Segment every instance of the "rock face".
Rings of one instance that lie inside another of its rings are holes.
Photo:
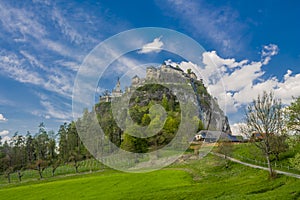
[[[227,116],[225,116],[224,112],[220,108],[215,98],[214,98],[208,93],[206,88],[203,83],[202,80],[198,80],[196,75],[191,71],[188,73],[186,73],[178,67],[175,67],[168,65],[163,64],[160,68],[148,67],[146,77],[145,79],[140,79],[136,75],[133,80],[135,89],[141,85],[149,83],[154,83],[166,85],[175,96],[180,95],[186,95],[182,98],[186,101],[192,102],[198,107],[199,117],[203,123],[204,129],[221,131],[230,134],[231,131]],[[186,92],[188,88],[192,88],[192,95],[190,92]],[[160,94],[152,94],[154,95],[158,95]],[[162,92],[160,95],[163,95]],[[137,82],[137,78],[139,81]],[[150,99],[150,95],[148,98]]]
[[[196,75],[190,70],[186,73],[178,67],[163,64],[160,68],[148,67],[146,73],[146,77],[143,79],[137,76],[133,76],[131,86],[123,93],[123,97],[127,97],[127,101],[130,107],[133,103],[137,103],[137,101],[130,101],[129,99],[138,99],[138,103],[142,106],[148,104],[151,99],[162,99],[165,94],[169,99],[174,97],[176,97],[175,102],[189,102],[194,104],[198,110],[198,117],[203,123],[204,129],[221,131],[226,133],[231,134],[231,131],[228,119],[220,108],[216,100],[208,92],[202,81],[197,79]],[[147,85],[152,85],[148,88],[150,91],[145,92],[138,89]],[[159,88],[161,89],[156,88],[153,85],[162,85],[165,89]],[[112,95],[112,101],[114,99]]]

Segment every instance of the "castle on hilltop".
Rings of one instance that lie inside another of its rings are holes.
[[[156,68],[152,66],[146,68],[146,77],[144,78],[140,78],[139,76],[135,75],[131,80],[131,86],[125,88],[125,92],[130,92],[132,88],[136,88],[142,85],[146,82],[152,80],[158,80],[162,79],[167,76],[174,75],[171,77],[180,77],[184,77],[188,79],[197,80],[197,77],[195,73],[190,70],[189,69],[187,73],[182,70],[179,66],[174,67],[170,65],[163,63],[160,68]],[[119,78],[118,79],[115,87],[112,91],[110,95],[107,91],[104,95],[100,96],[100,102],[110,102],[113,98],[120,97],[123,95],[123,91],[121,90],[121,86]],[[202,78],[200,81],[202,82]]]
[[[158,68],[151,66],[146,68],[146,75],[144,79],[136,75],[131,78],[131,85],[125,88],[123,92],[121,89],[120,79],[118,78],[115,88],[111,92],[105,91],[100,98],[100,102],[111,102],[115,99],[119,99],[119,97],[123,97],[130,98],[130,93],[136,91],[136,89],[143,86],[147,84],[170,84],[172,92],[175,96],[178,94],[187,94],[182,96],[182,99],[187,102],[192,103],[197,106],[199,113],[199,119],[204,123],[203,126],[208,130],[222,130],[222,132],[229,134],[231,133],[230,126],[227,118],[224,113],[219,106],[217,99],[210,95],[203,84],[203,80],[198,78],[194,72],[190,68],[185,72],[178,66],[175,67],[164,63]],[[190,85],[192,88],[195,95],[191,95],[184,93],[187,89],[186,85]],[[150,97],[145,95],[144,97]],[[101,106],[99,104],[98,108]]]

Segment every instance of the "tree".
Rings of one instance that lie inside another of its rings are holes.
[[[82,156],[78,151],[77,149],[73,149],[75,150],[71,151],[69,159],[70,162],[74,162],[75,172],[78,173],[78,168],[80,164],[79,161],[82,160]]]
[[[144,138],[140,138],[132,136],[126,133],[124,133],[124,139],[121,145],[121,148],[124,150],[135,153],[144,153],[148,151],[148,147],[147,140]],[[135,161],[136,163],[139,162],[139,158],[138,154],[135,154]]]
[[[287,112],[288,120],[287,125],[289,129],[298,133],[300,133],[300,97],[297,97],[294,102],[292,102],[290,106],[287,108]]]
[[[52,175],[53,177],[56,170],[60,165],[60,160],[56,152],[56,136],[54,132],[55,131],[49,131],[48,134],[49,139],[48,146],[48,153],[47,160],[49,161],[49,165],[52,167]]]
[[[58,148],[59,152],[59,156],[61,160],[61,161],[66,162],[68,161],[68,150],[67,143],[68,145],[67,138],[67,130],[66,132],[67,127],[67,123],[64,123],[64,124],[60,126],[58,133],[59,139],[59,143]]]
[[[284,133],[284,129],[282,109],[282,105],[280,100],[274,98],[273,92],[268,93],[264,91],[262,95],[258,95],[257,99],[252,101],[252,103],[248,105],[245,118],[246,120],[246,124],[241,131],[246,134],[250,136],[252,142],[261,150],[265,157],[267,161],[269,172],[270,177],[274,177],[275,175],[271,165],[270,155],[271,155],[274,148],[275,142],[272,142],[273,137],[283,135]]]
[[[231,156],[233,149],[233,145],[231,141],[227,138],[222,139],[218,140],[218,145],[217,152],[223,154],[224,156],[226,168],[230,167],[229,166],[229,160],[226,158],[229,156]]]
[[[12,169],[13,171],[17,171],[17,175],[20,182],[23,175],[22,170],[26,167],[26,163],[25,138],[24,136],[20,135],[16,132],[12,138],[11,142],[12,146],[11,145],[12,153],[11,157],[12,161]]]
[[[61,160],[58,158],[54,158],[56,159],[52,159],[49,164],[51,165],[52,169],[52,176],[54,176],[56,170],[61,164]]]
[[[270,142],[271,152],[275,157],[276,161],[277,161],[281,160],[279,158],[280,153],[285,152],[288,148],[288,146],[286,142],[287,138],[288,137],[284,134],[280,134],[282,135],[272,135],[270,138]]]
[[[27,165],[30,164],[28,165],[32,164],[35,159],[34,153],[35,151],[34,143],[34,139],[30,133],[31,132],[27,132],[25,145],[26,157],[26,161]]]
[[[34,164],[32,167],[34,170],[37,170],[40,178],[41,180],[43,177],[43,175],[42,174],[44,170],[48,167],[48,165],[47,161],[40,159],[38,159]]]
[[[43,178],[42,174],[44,170],[48,167],[49,161],[49,152],[50,154],[49,148],[49,144],[50,140],[48,135],[46,131],[44,123],[40,123],[39,125],[39,129],[38,133],[35,136],[33,142],[34,147],[35,161],[31,166],[33,169],[38,171],[41,180]]]

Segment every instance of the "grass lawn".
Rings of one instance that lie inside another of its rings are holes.
[[[260,149],[253,144],[251,143],[243,143],[239,144],[234,144],[233,147],[233,152],[232,157],[243,161],[246,162],[267,167],[267,165],[265,157],[262,153]],[[274,169],[285,171],[293,173],[300,174],[300,170],[298,169],[294,169],[290,162],[289,161],[290,158],[294,157],[296,153],[300,151],[299,147],[298,149],[293,150],[288,150],[285,152],[279,154],[280,161],[276,161],[275,157],[271,154],[271,162]],[[275,168],[275,164],[276,162],[276,166]]]
[[[268,176],[266,171],[249,168],[235,163],[230,163],[230,167],[226,168],[223,159],[210,155],[201,160],[188,161],[187,163],[175,164],[164,169],[149,173],[124,173],[107,169],[102,172],[93,173],[89,174],[64,177],[56,177],[38,181],[33,181],[15,184],[10,184],[3,186],[0,190],[0,197],[5,200],[12,199],[216,199],[295,199],[300,198],[300,180],[291,177],[281,176],[274,180],[268,180]]]

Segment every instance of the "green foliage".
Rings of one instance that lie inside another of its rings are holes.
[[[121,148],[127,151],[137,153],[144,153],[148,151],[148,147],[147,140],[143,138],[141,138],[135,137],[125,133],[124,135],[124,139],[121,145]]]
[[[200,120],[199,119],[198,132],[201,130],[204,130],[205,128],[203,122]]]
[[[286,152],[288,148],[288,146],[286,142],[287,136],[285,135],[273,135],[273,136],[269,138],[270,142],[270,149],[271,153],[275,158],[278,162],[280,159],[279,157],[280,153]]]
[[[150,114],[144,114],[141,121],[141,125],[144,126],[148,126],[150,124],[151,120],[150,116],[148,115]]]
[[[187,73],[190,74],[192,73],[192,71],[189,67],[189,69],[187,69]]]
[[[166,111],[169,111],[170,110],[169,105],[168,99],[167,98],[165,94],[164,93],[162,100],[162,105]]]
[[[287,125],[290,130],[295,131],[299,133],[300,131],[300,97],[297,97],[291,104],[288,108],[287,110],[288,120]]]
[[[111,103],[109,102],[102,102],[104,103],[100,103],[96,108],[96,111],[97,119],[104,133],[109,139],[112,143],[113,143],[118,147],[120,146],[121,142],[121,138],[122,130],[119,128],[114,119],[111,107]],[[133,108],[132,112],[139,112],[138,109]],[[126,113],[120,113],[125,116],[123,117],[125,120],[126,116]],[[91,120],[87,120],[89,119],[86,120],[89,124]],[[92,132],[94,131],[89,131]]]
[[[299,170],[300,170],[300,153],[297,153],[294,158],[290,158],[289,160],[293,167]]]

